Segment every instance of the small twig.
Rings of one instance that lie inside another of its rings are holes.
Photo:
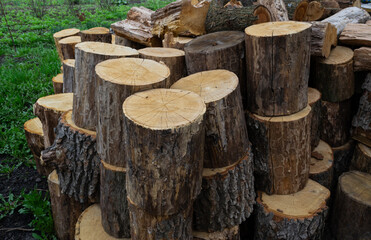
[[[3,5],[2,0],[0,0],[0,4],[2,9],[2,13],[4,17],[6,25],[8,29],[8,33],[9,32],[13,45],[15,53],[16,51],[16,47],[14,39],[11,31],[6,17],[5,10]]]
[[[17,227],[13,228],[1,228],[0,231],[4,231],[8,232],[13,231],[35,231],[32,229],[28,229],[20,227]]]

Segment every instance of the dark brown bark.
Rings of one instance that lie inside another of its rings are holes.
[[[331,148],[326,142],[320,141],[320,143],[312,152],[311,162],[310,167],[309,178],[317,182],[328,189],[332,191],[333,185],[333,174],[334,156],[333,152]]]
[[[345,144],[339,147],[334,147],[332,148],[334,155],[334,186],[337,186],[338,179],[340,175],[349,170],[349,168],[351,161],[352,160],[355,146],[355,143],[352,139]]]
[[[307,23],[291,22],[272,22],[249,27],[245,29],[246,57],[247,87],[247,106],[248,110],[261,116],[276,116],[293,114],[303,109],[307,106],[308,84],[310,61],[310,53],[311,25]],[[290,29],[288,34],[286,29]]]
[[[74,36],[72,37],[68,37],[63,39],[59,41],[59,45],[61,49],[62,57],[63,55],[63,60],[68,59],[75,59],[75,45],[81,42],[81,37],[79,36]]]
[[[253,145],[254,161],[254,166],[257,189],[262,190],[269,194],[287,194],[294,193],[303,189],[308,179],[310,164],[310,107],[308,107],[298,113],[289,116],[279,117],[261,117],[255,114],[247,113],[247,123],[250,139]]]
[[[271,13],[272,19],[270,20],[275,21],[288,21],[288,13],[285,4],[286,3],[282,0],[275,1],[267,0],[258,0],[257,3],[262,5],[266,7],[269,11]]]
[[[311,109],[311,136],[310,134],[311,140],[311,148],[312,150],[318,145],[320,141],[320,137],[321,113],[321,93],[316,89],[312,88],[308,88],[308,104],[310,105]]]
[[[361,24],[354,23],[350,23],[346,25],[344,29],[341,33],[339,38],[339,42],[343,45],[348,45],[362,47],[362,46],[367,47],[365,46],[371,47],[371,27],[365,24],[361,23]]]
[[[63,73],[61,73],[56,76],[52,78],[54,93],[56,94],[63,93]]]
[[[63,61],[63,92],[66,93],[73,92],[73,88],[75,76],[75,60],[73,59],[67,59]]]
[[[235,240],[240,240],[240,235],[239,226],[234,226],[234,227],[223,229],[222,231],[209,233],[207,232],[203,232],[193,231],[193,240],[218,240],[222,239]]]
[[[311,56],[325,57],[325,58],[329,57],[331,50],[332,47],[337,45],[337,38],[336,29],[333,25],[329,23],[315,22],[311,22],[312,26],[311,41]]]
[[[355,148],[355,149],[352,161],[351,160],[350,170],[355,170],[371,174],[371,149],[365,145],[361,144],[363,143],[358,143]]]
[[[366,71],[371,72],[371,47],[360,47],[362,48],[355,49],[354,52],[354,71]]]
[[[64,60],[63,55],[61,51],[61,48],[59,44],[59,41],[64,38],[72,36],[79,36],[80,34],[80,30],[75,28],[70,28],[72,29],[65,29],[53,34],[53,36],[55,44],[60,60],[62,61]]]
[[[112,38],[111,33],[110,33],[108,28],[100,27],[96,27],[88,30],[81,31],[81,42],[89,41],[96,42],[101,42],[110,43],[112,42]]]

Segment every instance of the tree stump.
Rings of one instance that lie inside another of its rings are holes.
[[[60,187],[60,183],[55,169],[48,177],[48,186],[50,195],[51,205],[54,223],[54,226],[58,239],[63,240],[67,240],[74,239],[75,231],[75,225],[80,215],[90,204],[86,203],[83,204],[66,195],[61,192]]]
[[[73,88],[74,93],[73,110],[72,118],[76,125],[82,128],[95,131],[97,123],[96,100],[96,79],[95,66],[100,62],[109,59],[124,57],[134,57],[138,56],[138,52],[136,50],[126,47],[106,43],[96,42],[84,42],[76,45],[75,77]]]
[[[138,49],[145,48],[146,46],[136,42],[132,41],[120,36],[116,35],[115,36],[115,44],[118,45],[129,47],[134,49]]]
[[[336,29],[333,25],[329,23],[315,22],[311,22],[312,26],[311,41],[311,56],[315,56],[328,58],[331,52],[331,50],[332,46],[336,46],[337,44],[337,38]]]
[[[63,58],[63,60],[68,59],[75,59],[75,45],[81,42],[81,37],[79,36],[74,36],[70,37],[64,38],[59,41],[59,43],[61,50]]]
[[[328,144],[321,140],[316,148],[312,150],[309,177],[309,178],[317,182],[328,189],[332,191],[333,183],[333,173],[334,157],[333,152],[331,148]]]
[[[355,49],[354,52],[354,71],[366,71],[371,72],[371,47],[360,47],[362,48]]]
[[[350,136],[350,130],[352,118],[352,114],[351,99],[349,99],[344,101],[335,103],[325,101],[321,100],[322,107],[322,111],[321,116],[322,116],[320,129],[321,131],[320,138],[327,143],[332,147],[338,147],[344,144],[349,140]]]
[[[337,186],[338,179],[340,175],[349,170],[349,168],[351,161],[352,160],[355,147],[355,144],[353,140],[349,140],[347,143],[339,147],[334,147],[332,148],[334,155],[334,186]]]
[[[270,196],[262,192],[258,192],[256,221],[255,226],[255,239],[259,240],[288,239],[322,239],[322,235],[325,227],[325,221],[328,213],[328,209],[326,203],[330,196],[330,191],[321,185],[309,179],[308,182],[304,189],[296,193],[288,195],[272,195]]]
[[[300,112],[288,116],[276,117],[263,117],[248,112],[246,117],[250,140],[253,146],[254,160],[255,181],[257,189],[262,190],[269,194],[289,194],[297,192],[304,188],[305,184],[307,183],[310,165],[310,114],[311,108],[308,106]]]
[[[64,59],[62,54],[60,44],[59,46],[59,41],[64,38],[72,36],[77,36],[80,34],[80,30],[75,28],[70,28],[72,29],[65,29],[55,33],[53,35],[54,40],[55,44],[60,60],[63,61]]]
[[[81,31],[81,42],[89,41],[92,42],[97,42],[112,43],[112,37],[110,32],[108,28],[102,27],[96,27],[88,30]]]
[[[353,96],[354,92],[354,85],[353,58],[353,51],[349,48],[338,46],[333,49],[327,59],[317,59],[314,63],[313,73],[314,77],[314,87],[319,90],[322,94],[322,100],[334,103],[343,101],[348,99]]]
[[[365,46],[371,47],[371,26],[364,24],[359,24],[354,23],[350,24],[347,24],[341,34],[340,33],[339,42],[343,45],[347,45],[356,46],[360,47]]]
[[[223,229],[223,231],[209,233],[207,232],[203,232],[193,231],[193,240],[218,240],[222,239],[235,240],[240,240],[240,235],[239,226],[233,226],[235,227]]]
[[[76,224],[76,228],[74,238],[76,240],[89,240],[93,239],[106,240],[119,240],[118,238],[113,237],[106,233],[102,226],[101,219],[101,210],[99,204],[94,204],[85,210],[80,216]],[[120,240],[126,240],[130,240],[130,238],[120,238]]]
[[[245,29],[246,55],[247,89],[247,102],[248,110],[261,116],[276,116],[293,114],[302,110],[307,106],[309,68],[310,64],[310,52],[311,24],[299,22],[272,22],[249,27]]]
[[[43,164],[50,165],[55,167],[57,171],[60,183],[61,192],[73,198],[81,203],[93,202],[97,202],[99,198],[99,182],[100,160],[96,150],[96,133],[88,130],[77,127],[72,120],[72,111],[68,111],[62,115],[60,120],[56,128],[56,140],[50,147],[41,152]]]
[[[56,76],[52,78],[54,93],[56,94],[63,93],[63,73],[61,73]]]
[[[217,32],[198,37],[186,44],[184,49],[186,54],[187,71],[189,75],[195,73],[209,70],[222,69],[228,70],[236,74],[240,82],[240,86],[243,102],[244,104],[246,101],[246,84],[245,59],[244,34],[236,31],[227,31],[223,32]]]
[[[126,186],[130,211],[131,227],[131,239],[160,239],[166,237],[172,239],[191,239],[192,204],[200,192],[201,186],[204,145],[204,131],[203,120],[206,107],[201,97],[192,92],[173,89],[156,89],[137,93],[127,98],[123,105],[123,109],[129,138],[127,145],[128,156]],[[150,226],[153,231],[147,231]]]
[[[126,154],[125,147],[129,137],[126,132],[122,110],[122,104],[126,98],[136,92],[156,88],[165,87],[170,72],[168,68],[164,65],[154,61],[135,58],[119,58],[101,62],[96,66],[98,97],[97,95],[98,111],[97,140],[97,147],[99,155],[102,161],[101,172],[101,192],[100,203],[102,211],[102,224],[107,233],[116,237],[130,237],[130,225],[125,187],[116,188],[119,186],[125,186],[126,178]]]
[[[184,51],[176,49],[170,48],[146,48],[138,50],[140,58],[153,60],[159,62],[163,62],[170,70],[170,75],[168,79],[167,83],[165,87],[168,88],[178,80],[186,75],[185,55]]]
[[[361,238],[370,234],[371,230],[371,187],[371,175],[369,174],[356,171],[350,171],[340,176],[333,210],[332,221],[332,226],[333,234],[339,239],[368,239],[366,238]]]
[[[310,105],[311,109],[311,136],[310,134],[311,140],[311,149],[313,150],[319,144],[320,140],[320,135],[321,115],[321,93],[316,89],[312,88],[308,88],[308,104]]]
[[[352,161],[351,160],[350,170],[355,170],[371,174],[371,148],[370,148],[365,145],[361,143],[358,143],[355,148],[355,149]]]
[[[67,59],[63,61],[63,92],[66,93],[73,92],[73,88],[75,76],[75,60],[73,59]]]
[[[53,144],[55,138],[55,134],[54,129],[57,126],[60,116],[65,112],[72,109],[73,95],[72,93],[65,93],[61,94],[50,95],[45,97],[39,98],[33,107],[34,116],[35,114],[39,118],[42,124],[43,131],[44,137],[44,147],[46,148]]]

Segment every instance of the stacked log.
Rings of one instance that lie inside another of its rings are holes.
[[[267,0],[258,0],[257,3],[262,5],[268,9],[271,14],[271,19],[273,22],[278,21],[287,21],[289,20],[287,11],[284,0],[273,1]]]
[[[311,156],[311,161],[310,165],[309,178],[317,182],[328,189],[332,191],[333,183],[333,175],[334,155],[332,149],[328,144],[321,140],[316,148],[313,149]]]
[[[341,34],[340,33],[339,41],[341,44],[355,46],[366,46],[370,47],[371,45],[371,26],[370,26],[366,24],[347,24]]]
[[[360,47],[362,48],[355,49],[354,52],[354,71],[366,71],[371,72],[371,48],[369,47]]]
[[[194,217],[193,229],[198,232],[198,235],[207,235],[211,233],[215,235],[228,233],[230,229],[234,229],[251,215],[255,196],[253,178],[253,165],[251,150],[246,127],[238,81],[238,77],[233,73],[226,70],[212,70],[193,74],[178,81],[170,88],[175,89],[189,90],[196,93],[204,99],[207,109],[205,115],[205,130],[206,134],[205,141],[204,170],[203,168],[202,190],[194,205]]]
[[[63,92],[66,93],[73,92],[73,88],[75,76],[75,60],[73,59],[67,59],[63,61],[63,66],[62,64],[63,70]]]
[[[320,141],[320,136],[321,116],[321,93],[316,89],[312,88],[308,88],[308,104],[310,105],[311,109],[311,136],[310,134],[311,142],[311,148],[312,150],[316,148]]]
[[[100,62],[108,59],[124,57],[137,57],[139,53],[135,50],[127,47],[98,42],[84,42],[76,45],[75,75],[75,79],[73,87],[74,96],[73,105],[73,112],[72,117],[75,124],[82,128],[94,131],[97,125],[96,96],[96,79],[95,66]]]
[[[114,35],[115,37],[115,44],[118,45],[129,47],[134,49],[138,49],[145,48],[146,46],[142,44],[132,41],[120,36],[116,35]]]
[[[64,38],[73,36],[77,36],[80,34],[80,30],[75,28],[70,28],[72,29],[65,29],[60,31],[53,34],[53,36],[55,44],[60,60],[62,61],[64,60],[60,45],[59,46],[59,41]]]
[[[63,73],[61,73],[56,76],[52,78],[54,93],[56,94],[63,93]]]
[[[174,34],[170,32],[171,33],[165,33],[164,38],[162,41],[163,47],[168,48],[175,48],[180,50],[184,50],[185,45],[189,42],[193,40],[193,38],[189,37],[181,37],[183,36],[174,37]]]
[[[128,133],[129,138],[126,149],[128,153],[126,185],[131,223],[131,239],[192,239],[191,225],[192,221],[192,205],[201,190],[201,186],[204,145],[204,130],[203,121],[206,107],[201,97],[192,92],[173,89],[156,89],[134,94],[126,99],[123,105],[124,115]]]
[[[323,57],[328,58],[330,54],[331,50],[332,47],[337,45],[337,38],[336,29],[333,25],[329,23],[315,22],[311,22],[312,26],[311,41],[311,56]]]
[[[361,143],[358,143],[355,148],[355,149],[352,161],[351,160],[350,170],[355,170],[371,174],[371,148]]]
[[[75,57],[75,45],[81,42],[81,37],[79,36],[73,36],[71,37],[63,38],[63,39],[59,41],[59,44],[63,58],[63,60],[62,61],[66,59],[74,59]]]
[[[355,146],[355,142],[353,140],[349,140],[348,142],[341,146],[337,147],[332,147],[332,148],[334,155],[334,186],[337,186],[339,176],[345,172],[349,171],[350,164],[353,157],[354,150]]]
[[[126,129],[122,112],[122,104],[127,97],[137,92],[150,89],[165,87],[169,77],[170,70],[164,65],[151,60],[146,60],[135,58],[120,58],[100,62],[96,67],[98,96],[97,97],[98,108],[97,141],[98,152],[101,159],[100,204],[102,211],[102,224],[105,231],[109,234],[115,237],[130,237],[130,224],[128,206],[126,199],[126,176],[127,152],[125,151],[129,136]]]
[[[108,28],[102,27],[97,27],[82,31],[81,32],[81,42],[89,41],[96,42],[100,42],[111,43],[112,41],[112,37],[110,32]]]

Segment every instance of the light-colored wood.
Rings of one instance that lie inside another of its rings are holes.
[[[164,38],[162,41],[163,47],[168,48],[175,48],[180,50],[184,50],[185,45],[192,40],[194,39],[190,37],[181,37],[183,36],[174,37],[174,34],[170,32],[169,33],[165,33]]]
[[[310,165],[309,178],[317,182],[328,189],[331,190],[333,186],[333,171],[334,157],[332,149],[328,144],[321,140],[316,148],[312,152],[311,161]]]
[[[63,59],[61,60],[70,59],[74,59],[75,57],[75,45],[81,42],[81,37],[79,36],[71,36],[73,37],[68,37],[64,38],[59,41],[59,46],[60,46]]]
[[[361,143],[358,143],[355,148],[355,150],[351,164],[350,169],[368,173],[371,174],[371,148]]]
[[[63,73],[61,73],[56,76],[52,78],[54,93],[56,94],[63,93]]]
[[[287,21],[289,20],[287,10],[285,4],[283,0],[274,1],[268,0],[259,0],[256,2],[266,7],[270,12],[272,17],[272,21]]]
[[[73,87],[75,76],[75,59],[67,59],[63,61],[63,66],[62,64],[63,70],[63,92],[66,93],[73,92]]]
[[[321,105],[321,93],[316,89],[312,88],[308,88],[308,104],[310,105],[311,109],[311,148],[312,150],[319,144],[320,140],[320,136],[321,116],[322,118],[321,110],[322,106]]]
[[[371,47],[371,26],[364,24],[347,24],[344,29],[340,35],[339,39],[339,43],[343,45],[360,46],[358,47],[367,46]]]
[[[99,204],[94,204],[85,210],[80,216],[76,224],[75,240],[90,240],[94,239],[105,240],[130,240],[130,238],[116,238],[106,233],[102,226],[101,219],[101,210]]]
[[[61,48],[59,44],[59,41],[64,38],[72,36],[77,36],[80,34],[80,30],[75,28],[70,28],[72,29],[65,29],[55,33],[53,35],[54,40],[60,60],[62,61],[64,60],[63,55],[61,51]]]
[[[321,19],[325,12],[325,9],[319,1],[310,1],[306,10],[304,21],[316,21],[320,19]]]
[[[331,48],[337,45],[337,38],[336,29],[333,25],[329,23],[315,22],[311,22],[312,26],[311,41],[311,56],[315,56],[328,58],[331,52]]]
[[[60,116],[65,112],[72,109],[73,95],[72,93],[64,93],[62,94],[57,94],[44,97],[38,99],[36,103],[34,104],[33,109],[34,114],[39,117],[39,118],[42,123],[44,136],[44,147],[46,148],[53,144],[55,137],[54,129],[57,125]]]
[[[81,32],[81,42],[89,41],[100,42],[112,43],[112,37],[110,32],[108,28],[102,27],[97,27],[82,31]]]
[[[354,71],[366,71],[371,72],[371,47],[360,47],[362,48],[355,49],[354,52]]]

